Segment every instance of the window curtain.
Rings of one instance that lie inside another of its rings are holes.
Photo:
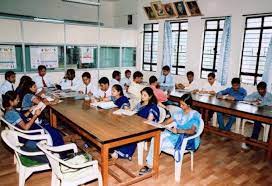
[[[168,65],[171,69],[172,56],[171,53],[172,55],[172,36],[171,23],[169,21],[165,21],[164,26],[164,34],[163,51],[163,55],[162,66]]]
[[[226,85],[227,83],[228,76],[229,70],[230,55],[231,47],[231,17],[226,17],[225,20],[224,25],[224,29],[222,37],[222,41],[220,51],[220,55],[217,77],[218,75],[218,82],[222,85]]]
[[[265,65],[264,72],[262,76],[262,81],[265,81],[267,84],[267,90],[270,91],[271,91],[272,81],[272,37],[271,37],[267,52]]]

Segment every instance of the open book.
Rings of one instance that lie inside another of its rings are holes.
[[[120,115],[132,116],[133,115],[137,113],[137,112],[131,110],[119,109],[115,111],[114,110],[113,114]]]
[[[114,103],[113,101],[108,101],[110,102],[99,102],[91,103],[91,106],[103,108],[101,109],[109,109],[117,107]]]
[[[36,110],[40,109],[42,112],[46,106],[43,102],[39,102],[39,104],[33,109],[32,114],[34,115],[36,111]]]

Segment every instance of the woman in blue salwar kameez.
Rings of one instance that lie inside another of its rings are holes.
[[[148,121],[157,122],[159,121],[160,114],[159,109],[157,105],[157,100],[155,96],[154,95],[153,90],[149,87],[145,87],[141,92],[141,102],[137,104],[134,110],[136,111],[138,116],[142,117],[148,120]],[[113,151],[115,152],[110,155],[114,158],[125,158],[131,160],[132,157],[137,145],[136,143],[132,143],[132,144],[125,145]]]

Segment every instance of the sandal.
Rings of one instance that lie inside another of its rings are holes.
[[[150,172],[153,170],[147,166],[144,166],[144,167],[140,169],[139,174],[140,176]]]

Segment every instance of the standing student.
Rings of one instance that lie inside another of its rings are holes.
[[[141,102],[137,104],[136,108],[135,109],[137,113],[137,115],[146,119],[150,122],[158,122],[159,120],[160,114],[159,109],[157,105],[157,100],[154,94],[152,89],[150,87],[146,87],[142,90],[141,91]],[[136,148],[137,144],[136,143],[132,143],[132,144],[122,146],[122,147],[117,148],[111,156],[114,158],[119,158],[117,157],[125,158],[131,160],[134,152]]]
[[[102,77],[98,82],[99,84],[99,88],[95,96],[95,97],[100,98],[103,100],[104,98],[108,98],[110,97],[112,93],[111,92],[111,88],[109,84],[109,79],[106,77]]]
[[[124,95],[123,88],[122,89],[121,85],[116,84],[112,86],[112,92],[111,90],[112,94],[111,97],[102,99],[105,101],[113,101],[115,105],[119,106],[118,107],[118,108],[123,109],[128,109],[130,108],[130,104],[128,98]]]
[[[112,76],[112,81],[111,79],[110,85],[112,86],[116,84],[120,84],[121,76],[121,72],[119,71],[115,71],[117,70],[113,71]]]
[[[126,70],[125,73],[125,77],[121,79],[120,83],[122,87],[124,87],[125,90],[128,91],[128,89],[131,84],[131,80],[130,79],[131,75],[131,71],[130,70]]]
[[[77,78],[76,80],[75,74],[75,70],[73,69],[68,69],[63,79],[61,80],[60,85],[62,90],[66,90],[69,89],[75,91],[79,90],[80,84],[80,82]]]
[[[272,94],[268,92],[267,91],[267,84],[264,82],[259,82],[257,86],[257,92],[255,92],[247,96],[244,100],[250,102],[259,106],[272,106]],[[259,135],[262,125],[262,123],[257,121],[254,121],[254,125],[253,130],[251,137],[253,139],[258,140]],[[248,148],[244,142],[242,145],[242,148],[246,149]]]
[[[182,159],[177,159],[181,156],[176,154],[176,153],[180,153],[179,152],[183,139],[193,135],[198,132],[201,121],[201,115],[196,111],[191,108],[192,104],[192,98],[190,94],[184,94],[180,100],[180,110],[175,113],[171,118],[162,123],[162,125],[166,125],[170,124],[174,122],[173,128],[169,129],[165,129],[161,134],[160,139],[160,152],[171,148],[175,152],[175,161],[182,161]],[[151,172],[153,165],[153,157],[154,143],[154,139],[152,139],[148,154],[146,160],[146,165],[140,170],[139,175],[142,175],[146,173]],[[200,143],[200,137],[197,137],[188,141],[186,148],[186,150],[195,150],[199,147]]]
[[[134,71],[133,77],[133,81],[129,87],[128,90],[128,94],[131,100],[132,107],[135,107],[137,103],[139,103],[141,99],[141,91],[145,86],[141,84],[143,81],[143,75],[140,71],[136,71],[135,73]]]
[[[246,97],[247,93],[245,89],[241,87],[239,78],[233,78],[231,82],[232,86],[233,87],[228,88],[217,93],[217,98],[220,99],[225,99],[231,101],[241,101]],[[225,127],[224,122],[223,114],[219,112],[217,114],[217,118],[219,126],[219,127],[221,130],[230,131],[231,128],[233,124],[236,120],[236,117],[232,116],[230,116],[226,125]]]
[[[219,90],[219,86],[217,82],[216,81],[215,77],[215,73],[211,72],[213,73],[209,73],[208,76],[207,80],[208,80],[201,88],[200,90],[196,89],[196,90],[193,91],[196,92],[197,92],[205,94],[216,95],[216,94]]]
[[[174,81],[172,76],[170,72],[170,67],[166,65],[167,66],[163,66],[162,70],[162,74],[159,79],[160,86],[165,87],[173,87],[174,85]]]
[[[5,74],[5,81],[1,84],[0,89],[0,94],[2,94],[2,95],[9,91],[15,91],[15,89],[14,85],[16,80],[16,76],[15,72],[11,71],[7,71]]]
[[[91,74],[88,72],[84,72],[82,75],[82,83],[79,89],[79,93],[91,96],[96,94],[96,90],[97,91],[95,87],[91,82]]]
[[[47,71],[46,66],[42,65],[39,65],[38,68],[38,75],[37,75],[33,77],[33,82],[34,80],[36,84],[38,89],[48,87],[53,87],[54,85],[50,77],[47,75],[46,71],[46,69]]]

